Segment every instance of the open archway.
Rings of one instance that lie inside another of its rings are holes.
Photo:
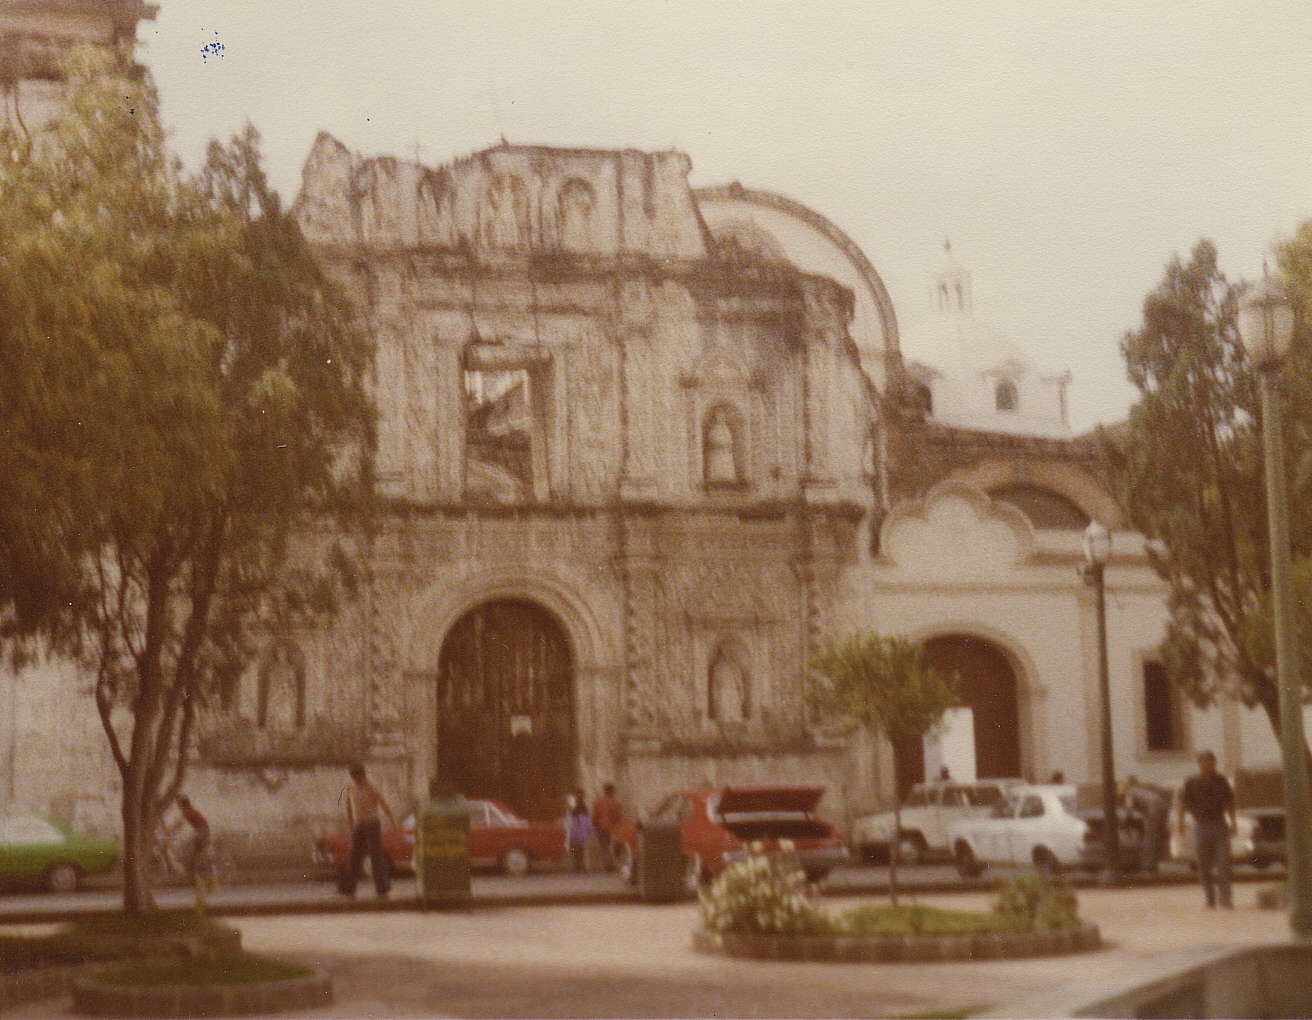
[[[527,817],[546,820],[560,815],[567,793],[575,787],[577,747],[572,656],[565,631],[555,616],[532,600],[501,597],[480,604],[460,617],[448,632],[440,652],[437,679],[437,772],[466,795],[497,798]]]
[[[984,638],[966,634],[947,634],[928,639],[924,644],[923,661],[927,666],[958,675],[963,706],[972,709],[977,777],[982,778],[1013,777],[1021,775],[1020,720],[1017,677],[1013,665],[1001,648]],[[899,796],[904,796],[912,784],[924,779],[924,749],[922,740],[900,742],[895,748]]]

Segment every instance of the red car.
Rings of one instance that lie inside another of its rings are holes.
[[[834,827],[817,815],[816,808],[826,789],[822,786],[731,786],[713,791],[683,791],[669,795],[650,815],[648,824],[679,823],[686,880],[690,889],[720,874],[729,863],[753,853],[784,854],[797,860],[811,881],[820,881],[835,867],[848,860],[843,840]],[[627,821],[615,833],[620,871],[630,882],[637,880],[633,864],[636,858],[637,827]]]
[[[520,818],[498,801],[472,798],[468,803],[470,810],[470,841],[471,867],[496,867],[507,874],[519,876],[526,874],[534,861],[555,862],[565,854],[565,831],[561,824],[530,822]],[[410,812],[398,826],[384,826],[381,840],[397,872],[412,872],[415,841],[414,813]],[[351,838],[349,829],[342,829],[319,838],[315,845],[315,861],[334,866],[340,874],[348,864]]]

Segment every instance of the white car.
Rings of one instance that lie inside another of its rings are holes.
[[[960,821],[948,825],[948,838],[957,867],[962,877],[978,876],[987,865],[1033,866],[1046,874],[1056,874],[1067,868],[1097,869],[1103,865],[1102,814],[1096,787],[1081,789],[1072,784],[1019,786],[1010,790],[1006,799],[987,817]],[[1136,816],[1120,816],[1118,845],[1123,864],[1130,868],[1138,866],[1142,830]]]
[[[985,779],[971,782],[940,780],[915,784],[908,793],[901,810],[901,838],[899,846],[899,862],[913,866],[932,855],[946,855],[950,853],[947,831],[948,825],[955,821],[987,816],[1003,800],[1010,789],[1022,784],[1021,779]],[[888,810],[858,819],[852,826],[850,846],[862,859],[873,862],[887,859],[896,825],[894,811]]]

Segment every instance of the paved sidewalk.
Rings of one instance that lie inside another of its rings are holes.
[[[835,964],[741,961],[695,953],[689,939],[698,919],[695,905],[604,904],[559,906],[486,905],[464,911],[250,917],[239,920],[247,948],[326,967],[335,981],[336,1003],[327,1009],[285,1016],[316,1017],[711,1017],[899,1017],[997,1009],[1078,981],[1094,980],[1190,949],[1237,947],[1286,941],[1288,926],[1284,913],[1255,907],[1255,887],[1239,887],[1234,911],[1206,910],[1196,885],[1080,891],[1081,915],[1099,924],[1108,947],[1092,953],[1034,960],[939,964]],[[65,997],[19,1007],[4,1017],[67,1017],[71,1002]],[[990,897],[979,893],[921,895],[922,902],[981,907]]]

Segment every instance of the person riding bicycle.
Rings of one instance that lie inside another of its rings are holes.
[[[186,795],[179,795],[176,802],[180,812],[193,831],[190,841],[187,856],[188,870],[193,879],[199,876],[206,870],[209,860],[210,828],[208,822]]]

